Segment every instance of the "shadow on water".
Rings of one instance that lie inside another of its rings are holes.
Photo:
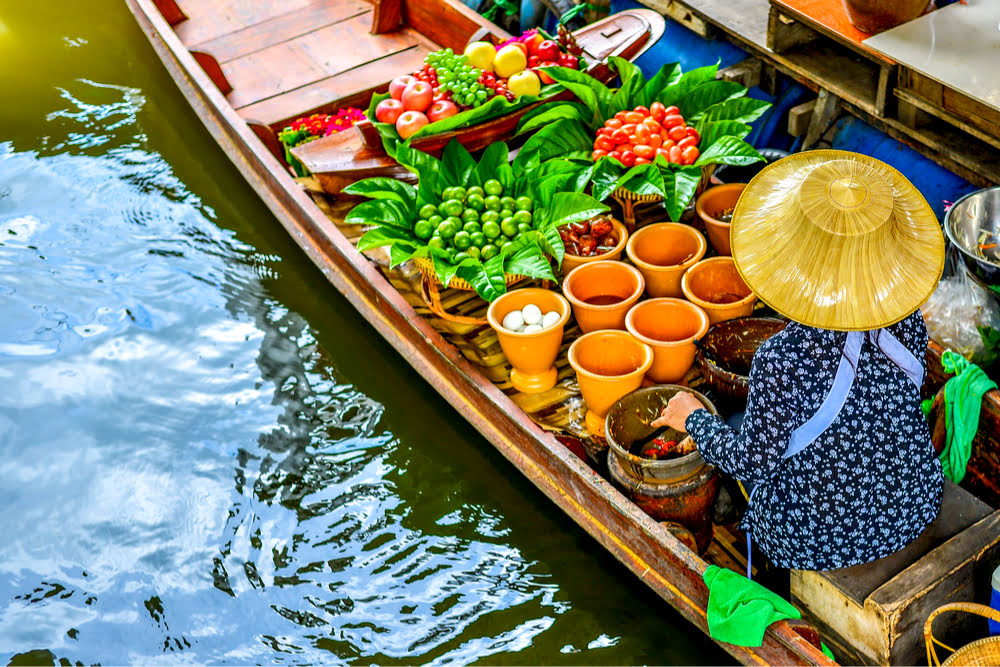
[[[225,159],[177,94],[120,2],[101,0],[95,9],[64,1],[0,16],[0,57],[11,56],[13,34],[20,59],[8,60],[25,104],[0,109],[0,125],[16,129],[0,147],[0,433],[0,529],[7,537],[0,546],[0,658],[32,663],[61,659],[84,663],[374,663],[608,664],[721,662],[728,660],[579,530],[450,408],[357,314],[306,260]]]

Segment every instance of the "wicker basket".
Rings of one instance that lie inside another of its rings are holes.
[[[442,285],[438,279],[431,259],[421,257],[413,260],[416,267],[421,275],[421,294],[426,306],[438,317],[454,323],[476,325],[487,324],[487,319],[453,315],[447,312],[441,303],[440,292]],[[473,287],[464,279],[454,276],[446,287],[466,291],[474,291]],[[505,284],[509,286],[527,277],[519,274],[505,274]]]
[[[939,614],[950,611],[962,611],[1000,622],[1000,612],[984,605],[969,603],[950,603],[942,606],[932,612],[925,623],[924,632],[928,664],[938,667],[942,666],[963,665],[974,667],[983,667],[1000,665],[1000,636],[979,639],[957,650],[951,648],[934,638],[932,634],[932,623]],[[938,660],[934,643],[953,653],[942,663]]]

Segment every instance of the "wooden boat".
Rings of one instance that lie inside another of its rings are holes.
[[[387,35],[365,36],[358,26],[381,22],[381,9],[357,0],[258,0],[193,0],[183,13],[173,0],[126,0],[166,68],[209,131],[296,242],[329,280],[418,373],[538,488],[614,556],[697,628],[707,633],[708,592],[701,579],[710,562],[739,571],[744,567],[739,536],[725,526],[715,526],[715,539],[702,557],[689,548],[663,525],[651,519],[586,462],[595,458],[595,443],[583,437],[581,400],[564,352],[579,330],[570,328],[558,364],[559,384],[545,394],[520,395],[507,382],[509,368],[490,328],[434,317],[420,295],[420,273],[411,267],[390,271],[377,253],[360,254],[353,245],[363,230],[345,224],[345,215],[353,203],[330,197],[313,179],[294,179],[273,151],[271,126],[323,108],[324,100],[371,94],[370,82],[382,82],[399,72],[416,70],[419,50],[433,47],[409,26]],[[834,665],[820,650],[816,631],[810,624],[781,621],[770,625],[760,647],[721,646],[742,664]],[[291,35],[322,34],[322,39],[311,43],[319,56],[328,43],[341,54],[348,46],[365,57],[365,39],[393,39],[400,49],[384,58],[359,63],[352,52],[352,67],[308,84],[287,68],[303,54],[289,47]],[[471,292],[442,290],[441,305],[462,315],[481,317],[487,306]],[[407,0],[404,9],[412,22],[424,0]],[[1000,415],[1000,400],[991,397],[985,410]],[[284,53],[278,72],[266,56]],[[452,10],[471,20],[466,9],[456,5]],[[219,61],[229,65],[224,73],[217,68]],[[226,60],[218,54],[243,54]],[[220,77],[233,85],[219,87]],[[933,370],[940,381],[940,363]]]

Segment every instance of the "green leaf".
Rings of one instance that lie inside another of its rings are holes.
[[[494,178],[497,171],[500,167],[508,165],[509,159],[509,151],[507,145],[502,142],[496,142],[489,145],[483,153],[475,170],[478,181],[478,185],[482,185],[486,181]]]
[[[389,199],[380,199],[361,203],[353,208],[346,217],[345,223],[349,225],[377,225],[397,228],[408,232],[413,228],[404,205],[400,202]]]
[[[565,252],[565,246],[555,226],[550,226],[535,231],[537,237],[536,241],[545,253],[553,257],[556,261],[558,266],[561,266]]]
[[[607,118],[621,111],[630,111],[642,103],[642,91],[646,82],[644,78],[641,74],[635,74],[628,79],[614,94],[611,101]]]
[[[382,177],[373,177],[358,181],[344,188],[343,192],[353,195],[358,195],[376,199],[392,199],[398,201],[408,207],[408,212],[412,213],[412,209],[417,197],[417,187],[394,178]]]
[[[376,227],[366,232],[359,240],[357,245],[357,249],[360,253],[373,248],[383,247],[387,245],[391,245],[397,242],[407,242],[413,244],[423,243],[413,236],[412,232],[408,232],[392,227]]]
[[[701,131],[700,125],[710,122],[719,121],[738,121],[742,123],[750,123],[760,117],[772,105],[767,102],[748,97],[743,96],[729,99],[717,104],[708,107],[700,117],[696,126]]]
[[[592,193],[595,199],[603,200],[610,196],[616,188],[619,181],[626,170],[624,166],[610,158],[604,157],[596,164],[591,181]]]
[[[765,159],[754,148],[742,140],[732,136],[723,136],[705,149],[694,165],[699,167],[708,164],[725,164],[741,166],[756,163]]]
[[[750,126],[738,121],[715,121],[704,124],[699,130],[701,139],[700,143],[702,146],[709,147],[725,136],[730,136],[739,139],[744,139],[750,132],[752,128]]]
[[[645,83],[642,88],[640,94],[641,104],[648,107],[655,101],[662,90],[677,83],[682,75],[680,64],[675,62],[663,65],[654,77]]]
[[[404,143],[398,143],[396,147],[395,159],[405,168],[419,176],[418,187],[418,201],[426,203],[440,204],[441,200],[437,193],[445,186],[438,186],[441,163],[438,159],[422,151],[412,148]]]
[[[416,245],[412,243],[402,242],[395,242],[390,248],[390,268],[393,268],[411,259],[418,249]]]
[[[612,115],[609,111],[613,95],[610,89],[586,73],[562,67],[549,67],[544,70],[552,78],[574,93],[591,112],[591,118],[587,120],[590,130],[596,130],[602,124],[604,120]]]
[[[658,167],[653,164],[635,165],[625,173],[619,180],[617,187],[623,187],[633,193],[643,195],[654,195],[665,196],[663,178]]]
[[[731,81],[712,81],[700,85],[692,90],[681,99],[679,103],[675,102],[688,123],[692,124],[697,122],[705,110],[712,106],[731,99],[746,95],[747,89],[739,83]]]
[[[587,219],[608,211],[609,207],[593,197],[579,192],[561,192],[555,194],[546,210],[547,215],[543,217],[542,221],[536,224],[536,228],[542,229],[549,226],[557,226]]]
[[[609,56],[608,63],[611,68],[618,73],[621,79],[623,86],[633,79],[637,77],[645,82],[641,72],[640,68],[630,61],[617,56]]]
[[[555,157],[565,158],[590,156],[593,146],[593,134],[587,130],[585,126],[578,122],[566,119],[555,122],[543,128],[530,137],[524,144],[515,160],[515,164],[527,164],[528,160],[537,157],[541,163]]]
[[[466,187],[469,183],[471,175],[476,172],[477,166],[476,162],[468,151],[460,143],[457,138],[452,138],[446,146],[442,155],[439,176],[439,188],[454,186],[461,186]],[[475,185],[481,185],[481,183],[471,183]]]
[[[517,135],[537,130],[555,121],[564,119],[575,120],[583,124],[588,124],[592,113],[586,106],[578,102],[561,102],[541,106],[525,115],[520,122],[516,134]]]
[[[696,88],[707,82],[715,81],[718,64],[692,70],[681,75],[676,82],[661,90],[655,98],[666,106],[674,105],[681,107],[681,101]]]
[[[672,221],[679,221],[685,209],[693,198],[701,179],[702,173],[700,168],[693,166],[686,166],[672,169],[673,177],[673,196],[665,201],[668,214]]]
[[[478,294],[485,300],[490,302],[506,292],[503,264],[506,258],[502,253],[483,263],[477,262],[461,268],[458,275],[468,281]]]
[[[555,280],[549,260],[544,255],[542,250],[538,245],[530,244],[519,250],[504,263],[504,272],[511,274],[520,274],[539,279]]]

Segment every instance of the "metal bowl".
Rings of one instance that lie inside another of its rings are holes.
[[[988,287],[1000,287],[1000,185],[970,193],[960,198],[945,215],[944,230],[946,237],[959,252],[969,272]]]

